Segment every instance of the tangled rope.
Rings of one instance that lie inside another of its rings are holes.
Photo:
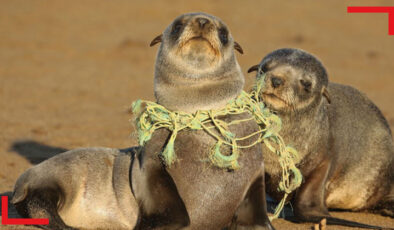
[[[136,115],[135,122],[140,146],[144,146],[146,142],[150,140],[155,130],[165,128],[171,131],[171,135],[164,149],[159,155],[168,168],[176,161],[176,155],[174,149],[174,143],[177,135],[180,131],[185,129],[194,130],[203,130],[216,139],[216,144],[209,150],[208,157],[212,164],[220,168],[231,169],[235,170],[240,167],[238,163],[239,153],[239,149],[249,148],[260,143],[264,143],[267,148],[278,155],[278,160],[282,169],[282,179],[279,184],[279,190],[286,193],[275,210],[274,215],[269,217],[271,220],[277,218],[282,210],[288,195],[298,187],[299,187],[302,181],[302,177],[301,173],[294,163],[298,161],[298,155],[295,149],[286,145],[279,133],[282,124],[280,118],[266,107],[259,97],[260,90],[264,87],[264,82],[265,74],[259,69],[256,83],[251,93],[242,92],[238,97],[228,102],[224,108],[215,110],[200,110],[194,113],[188,113],[180,111],[171,111],[156,103],[148,101],[137,100],[132,105],[132,111]],[[229,131],[229,126],[252,120],[256,121],[259,126],[259,130],[244,137],[235,137],[235,134]],[[234,120],[228,123],[217,118],[221,116],[239,114],[247,112],[253,117],[247,119],[239,120]],[[249,138],[258,135],[258,139],[251,144],[243,146],[236,143]],[[221,146],[226,145],[231,147],[231,155],[225,155],[221,153]],[[212,129],[219,130],[215,133]]]

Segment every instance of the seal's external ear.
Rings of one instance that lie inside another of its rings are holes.
[[[152,40],[150,44],[150,48],[151,47],[158,43],[162,41],[162,36],[164,35],[161,34],[159,35]]]
[[[250,73],[251,72],[258,71],[259,65],[257,65],[259,64],[255,65],[249,68],[247,72]]]
[[[323,85],[322,94],[327,100],[330,105],[331,103],[331,101],[329,93],[326,87],[324,86]]]
[[[244,53],[242,48],[239,43],[238,44],[235,40],[234,42],[234,46],[235,50],[236,50],[240,53],[243,54]]]

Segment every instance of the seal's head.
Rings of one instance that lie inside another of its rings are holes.
[[[241,46],[234,41],[226,25],[219,18],[203,13],[189,13],[177,17],[165,30],[162,35],[157,36],[151,43],[151,46],[161,42],[156,61],[155,72],[155,94],[157,102],[173,110],[181,110],[190,112],[202,109],[210,109],[222,106],[229,100],[237,96],[243,88],[244,82],[244,78],[235,57],[234,50],[243,53]]]
[[[264,57],[260,64],[251,67],[248,72],[256,71],[260,68],[265,74],[265,82],[264,86],[260,92],[260,99],[270,108],[281,114],[286,114],[296,112],[308,111],[320,104],[323,96],[330,102],[329,96],[327,91],[328,77],[325,68],[317,58],[306,52],[298,49],[293,49],[285,48],[276,50]]]

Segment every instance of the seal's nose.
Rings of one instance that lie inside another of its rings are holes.
[[[200,28],[202,28],[210,21],[208,19],[204,18],[200,18],[202,17],[196,19],[196,20],[199,24]]]
[[[282,79],[276,77],[272,77],[271,80],[272,85],[274,88],[278,88],[283,82]]]

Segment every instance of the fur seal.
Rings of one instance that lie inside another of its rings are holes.
[[[297,164],[306,180],[296,192],[292,202],[297,220],[317,222],[326,217],[328,223],[362,227],[373,227],[345,221],[330,217],[328,209],[339,209],[357,211],[365,210],[378,211],[394,217],[394,149],[391,131],[387,122],[376,105],[363,94],[352,87],[333,83],[329,83],[326,70],[319,60],[307,52],[296,49],[279,49],[265,56],[260,64],[250,68],[248,72],[255,71],[260,67],[265,74],[265,86],[262,90],[260,96],[263,101],[282,118],[283,126],[280,133],[287,143],[294,146],[299,152],[301,160]],[[267,185],[267,190],[270,195],[279,199],[276,190],[280,175],[280,169],[275,155],[263,150]]]
[[[49,225],[40,226],[41,228],[53,230],[92,229],[133,229],[138,219],[138,205],[133,195],[130,184],[129,173],[137,148],[122,150],[106,148],[86,148],[68,151],[53,157],[25,171],[18,179],[15,185],[13,197],[11,201],[22,216],[32,218],[49,218]]]
[[[264,170],[260,144],[240,151],[239,163],[242,168],[233,171],[217,168],[204,161],[208,156],[209,150],[217,141],[205,131],[180,131],[175,141],[175,152],[178,160],[171,166],[165,166],[159,156],[171,133],[165,129],[158,129],[141,150],[131,172],[135,197],[140,206],[141,214],[136,229],[201,229],[220,230],[230,226],[234,229],[273,229],[267,216],[264,185]],[[188,13],[178,17],[165,29],[164,33],[153,40],[152,45],[161,42],[156,61],[154,86],[157,102],[170,110],[191,112],[221,108],[230,100],[239,95],[244,85],[244,77],[235,57],[234,49],[242,52],[241,48],[233,39],[227,27],[219,18],[203,13]],[[229,125],[230,130],[241,137],[258,130],[257,122],[248,121],[241,124]],[[251,218],[242,222],[237,221],[235,215],[237,208],[247,201],[253,203]],[[245,113],[238,115],[228,115],[220,119],[227,121],[250,118],[250,114]],[[251,138],[240,143],[247,145],[256,140]]]

